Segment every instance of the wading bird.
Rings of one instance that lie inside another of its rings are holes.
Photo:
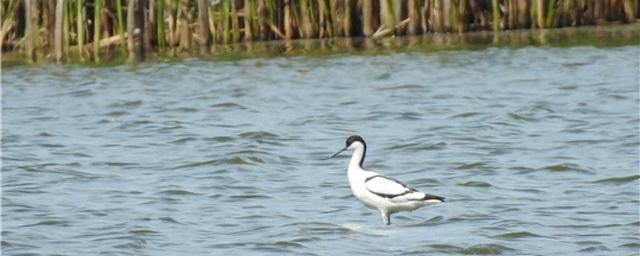
[[[385,225],[389,225],[391,214],[402,211],[412,211],[427,205],[444,202],[445,198],[421,192],[414,189],[393,178],[374,172],[363,169],[363,164],[366,152],[366,144],[362,137],[355,135],[349,137],[346,141],[346,146],[341,150],[330,157],[331,159],[346,150],[352,150],[353,152],[348,168],[347,174],[351,189],[355,197],[367,207],[379,211]]]

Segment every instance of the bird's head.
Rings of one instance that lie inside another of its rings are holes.
[[[353,135],[349,137],[348,137],[346,141],[345,142],[345,147],[330,157],[331,158],[335,157],[346,150],[354,150],[357,148],[366,148],[366,145],[364,140],[361,136],[357,135]]]

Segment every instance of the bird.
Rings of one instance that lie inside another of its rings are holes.
[[[354,135],[347,138],[345,143],[345,147],[327,159],[333,158],[347,150],[352,150],[353,152],[347,171],[348,180],[350,184],[351,191],[356,198],[367,207],[379,212],[385,225],[391,225],[391,214],[404,211],[412,211],[425,206],[444,202],[446,198],[439,196],[433,195],[418,191],[391,177],[380,174],[376,172],[365,170],[363,166],[367,148],[364,139],[358,135]]]

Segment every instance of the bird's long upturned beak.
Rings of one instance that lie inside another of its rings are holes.
[[[327,160],[335,157],[344,151],[348,149],[346,147],[342,149],[336,153],[331,156],[327,158],[321,160]]]

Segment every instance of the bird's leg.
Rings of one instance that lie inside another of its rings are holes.
[[[385,225],[389,225],[391,224],[390,219],[390,214],[387,213],[383,211],[381,211],[380,210],[381,216]]]

